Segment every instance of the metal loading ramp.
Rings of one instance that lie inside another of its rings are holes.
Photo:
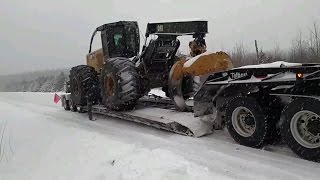
[[[114,111],[110,111],[106,108],[104,106],[96,105],[92,107],[92,112],[98,114],[102,114],[110,117],[119,118],[124,120],[131,121],[143,124],[154,127],[160,129],[165,130],[179,134],[189,136],[195,137],[199,137],[213,133],[213,126],[212,121],[206,121],[194,116],[193,113],[187,112],[178,112],[174,110],[170,109],[161,108],[155,107],[151,107],[153,106],[148,107],[139,104],[134,110],[121,112]],[[87,107],[82,107],[85,112]]]

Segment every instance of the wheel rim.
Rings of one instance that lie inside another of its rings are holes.
[[[110,75],[106,75],[106,77],[104,79],[104,85],[105,93],[109,96],[113,96],[115,93],[115,83],[114,78]]]
[[[236,132],[240,135],[244,137],[249,137],[253,135],[255,131],[256,127],[256,123],[255,118],[253,114],[248,108],[240,106],[235,109],[232,114],[232,124]]]
[[[298,112],[292,117],[290,125],[291,132],[295,140],[301,145],[307,148],[311,149],[320,147],[320,119],[319,115],[311,111],[303,110]]]

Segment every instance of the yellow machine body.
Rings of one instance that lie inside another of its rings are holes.
[[[99,74],[100,72],[103,67],[103,57],[104,55],[102,49],[103,48],[99,49],[88,54],[87,53],[86,60],[87,65],[93,67]]]

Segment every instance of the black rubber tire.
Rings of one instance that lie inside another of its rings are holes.
[[[62,99],[64,106],[63,106],[66,111],[69,111],[70,109],[70,107],[69,100],[65,100],[67,99],[64,97]]]
[[[290,127],[291,121],[293,117],[296,113],[300,111],[305,110],[311,111],[319,115],[320,115],[320,101],[319,99],[307,98],[299,98],[294,100],[285,107],[282,113],[281,118],[281,124],[280,128],[282,136],[284,140],[291,150],[299,156],[304,159],[310,160],[311,161],[320,162],[320,147],[316,148],[307,148],[296,141],[293,135],[292,136],[292,131]]]
[[[229,132],[229,133],[235,141],[242,145],[243,145],[251,147],[258,148],[264,145],[265,141],[270,138],[271,133],[270,130],[270,121],[268,121],[267,116],[267,111],[262,108],[262,107],[255,98],[251,97],[236,96],[238,97],[234,97],[231,101],[229,101],[226,107],[226,113],[225,120],[226,126]],[[241,135],[236,131],[232,122],[232,115],[235,109],[240,106],[245,107],[251,111],[255,119],[256,128],[252,135],[248,137],[245,137]]]
[[[269,126],[270,124],[270,136],[267,137],[270,138],[266,140],[266,144],[273,144],[278,143],[281,139],[280,127],[278,125],[279,120],[280,122],[281,113],[283,110],[285,106],[285,105],[281,98],[276,96],[264,96],[260,99],[258,99],[258,100],[263,107],[267,112],[267,117],[269,122],[270,120]]]
[[[71,100],[73,99],[69,99],[70,109],[71,112],[77,112],[77,108],[76,104],[73,104],[75,103]]]
[[[73,67],[70,71],[70,76],[69,74],[70,82],[71,98],[74,104],[82,106],[85,106],[87,103],[87,93],[90,88],[95,87],[96,89],[96,94],[95,92],[96,97],[93,98],[93,101],[98,101],[100,95],[99,88],[99,81],[97,73],[94,68],[86,65],[78,65],[80,66]]]
[[[119,111],[126,110],[130,110],[134,108],[138,100],[141,96],[139,93],[139,76],[136,70],[134,63],[128,59],[120,57],[108,59],[102,71],[101,76],[101,81],[102,97],[104,105],[110,109]],[[105,80],[109,78],[112,79],[112,83],[108,84],[108,81]],[[108,88],[113,89],[109,91],[109,94],[107,90]]]

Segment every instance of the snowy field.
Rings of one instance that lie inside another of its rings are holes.
[[[0,180],[70,180],[135,179],[139,180],[162,179],[184,180],[195,179],[199,180],[214,179],[288,179],[292,180],[299,179],[320,179],[320,164],[311,162],[298,158],[287,148],[279,146],[262,149],[254,149],[238,145],[224,131],[216,131],[211,135],[200,138],[187,137],[145,126],[121,120],[96,116],[97,121],[92,122],[88,120],[86,114],[73,113],[65,111],[58,105],[53,103],[53,94],[47,93],[0,93],[0,129],[4,132],[1,144]]]

